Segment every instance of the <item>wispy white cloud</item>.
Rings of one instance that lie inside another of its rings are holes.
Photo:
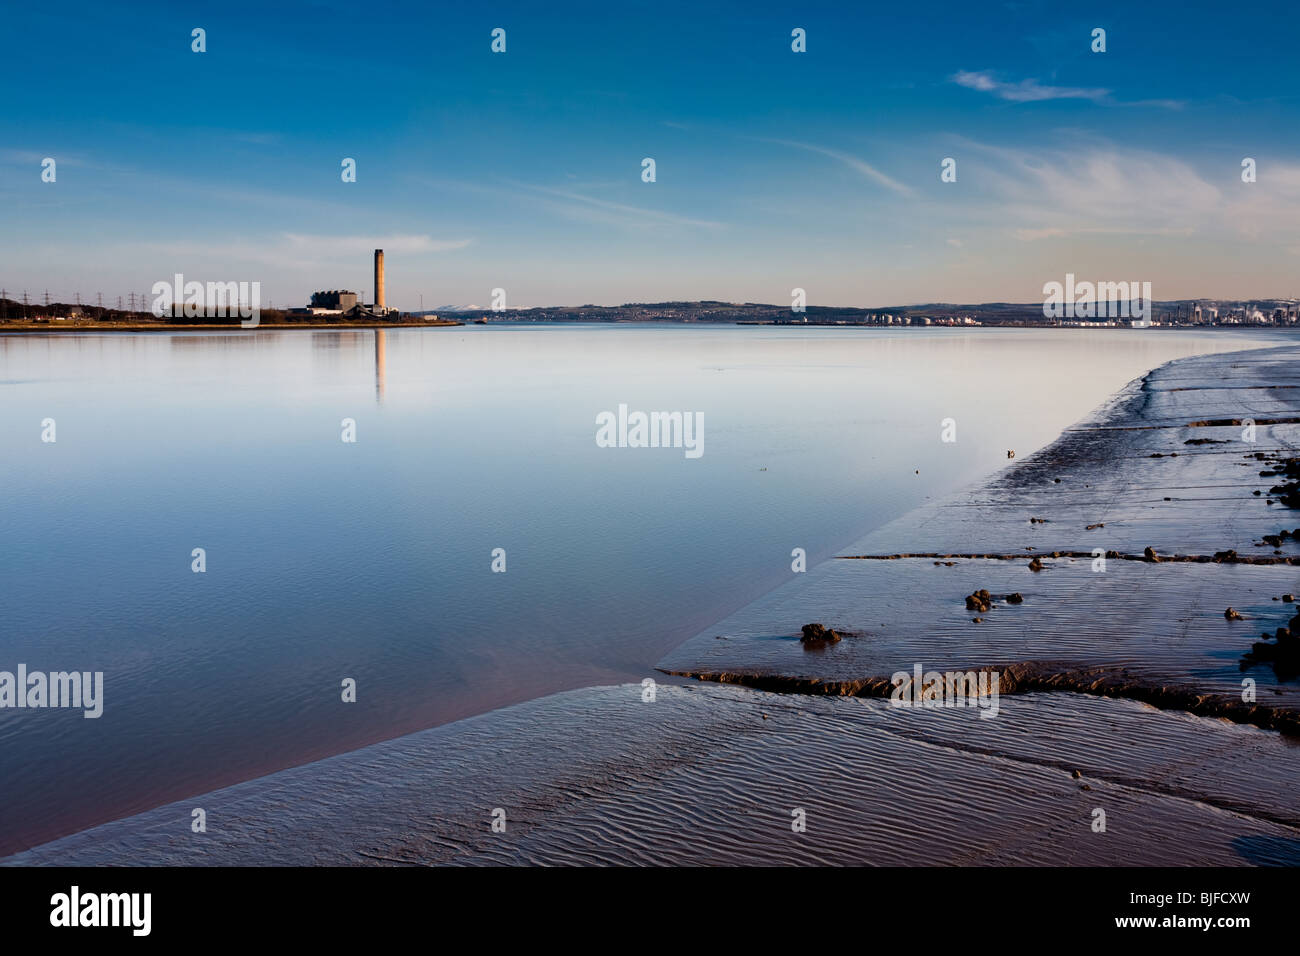
[[[665,210],[635,206],[595,197],[572,191],[523,183],[512,183],[517,187],[525,190],[547,204],[549,208],[567,217],[587,221],[594,221],[630,228],[658,225],[671,225],[710,228],[722,228],[722,223],[683,216]]]
[[[765,140],[769,142],[805,150],[835,159],[864,177],[901,195],[909,196],[913,194],[913,190],[904,184],[890,177],[862,159],[845,152],[803,142],[786,140]]]
[[[1184,105],[1181,101],[1166,99],[1152,99],[1136,101],[1118,101],[1113,98],[1111,89],[1103,88],[1089,88],[1047,85],[1031,78],[1013,82],[998,79],[991,71],[970,71],[962,70],[951,76],[951,81],[965,88],[987,93],[1007,101],[1021,103],[1068,99],[1080,99],[1103,105],[1140,107],[1144,106],[1171,109],[1181,109]]]
[[[1149,99],[1145,100],[1114,102],[1114,105],[1126,107],[1155,107],[1172,110],[1182,110],[1186,105],[1185,101],[1169,99]]]
[[[471,239],[436,239],[428,235],[414,234],[401,234],[382,236],[334,236],[285,233],[283,238],[289,249],[299,253],[324,259],[354,256],[359,251],[365,253],[377,248],[412,254],[446,252],[464,248],[471,244]]]
[[[964,181],[974,185],[964,213],[982,222],[997,221],[1019,241],[1029,242],[1073,236],[1192,237],[1214,241],[1269,239],[1286,242],[1300,240],[1300,165],[1277,163],[1261,166],[1257,183],[1242,183],[1236,166],[1202,169],[1175,155],[1103,143],[1082,148],[1025,150],[961,140]]]
[[[191,263],[210,268],[269,269],[299,272],[343,267],[364,270],[374,249],[382,248],[388,253],[411,257],[435,254],[463,249],[473,242],[469,239],[438,239],[428,235],[406,234],[343,236],[283,233],[275,236],[235,240],[146,242],[121,244],[143,258],[155,261],[173,261],[186,268],[195,268]]]
[[[988,71],[960,71],[951,77],[952,81],[963,87],[992,94],[1002,99],[1015,102],[1032,102],[1057,99],[1078,99],[1097,100],[1108,96],[1111,91],[1103,88],[1086,88],[1045,86],[1032,79],[1027,79],[1014,83],[998,80]]]
[[[1052,227],[1034,229],[1026,228],[1015,229],[1014,236],[1021,241],[1031,242],[1049,238],[1065,237],[1066,233],[1064,229]]]

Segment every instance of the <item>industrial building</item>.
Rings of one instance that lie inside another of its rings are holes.
[[[361,294],[348,290],[317,291],[312,294],[309,306],[289,310],[289,315],[306,316],[336,316],[347,319],[398,318],[399,310],[386,308],[385,287],[384,254],[382,249],[375,249],[374,254],[374,302],[368,305],[361,302]]]
[[[355,292],[344,290],[332,290],[312,293],[309,309],[314,312],[327,313],[338,313],[347,312],[355,308],[360,302],[360,296]]]

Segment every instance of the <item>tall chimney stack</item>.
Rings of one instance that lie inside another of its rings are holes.
[[[374,253],[374,270],[375,306],[376,310],[383,309],[385,305],[384,270],[384,254],[382,249],[376,249]]]

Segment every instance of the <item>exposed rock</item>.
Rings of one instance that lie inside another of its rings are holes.
[[[1148,546],[1144,549],[1144,557],[1147,561],[1155,563],[1159,562],[1159,557],[1156,551],[1152,547]]]
[[[1300,637],[1292,636],[1296,633],[1290,628],[1279,628],[1276,633],[1276,643],[1255,642],[1240,663],[1243,670],[1250,666],[1266,662],[1271,663],[1279,679],[1290,680],[1300,675]],[[1268,635],[1260,635],[1267,640]]]
[[[1044,566],[1038,556],[1034,556],[1028,566],[1031,571],[1038,572],[1042,570]]]
[[[966,609],[984,612],[988,612],[992,606],[992,598],[989,591],[985,589],[981,589],[965,597],[965,603]]]
[[[1015,592],[1005,597],[1008,604],[1019,604],[1023,603],[1023,597],[1019,592]]]
[[[1224,613],[1224,617],[1229,620],[1241,620],[1243,616],[1232,607],[1228,607]]]
[[[842,635],[832,629],[828,629],[819,623],[811,623],[803,626],[800,641],[806,644],[819,644],[834,643],[841,640]]]

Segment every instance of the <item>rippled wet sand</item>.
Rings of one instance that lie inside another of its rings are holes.
[[[639,684],[562,693],[311,764],[87,831],[6,860],[14,864],[777,864],[1300,864],[1300,817],[1293,796],[1300,783],[1296,744],[1274,732],[1077,694],[1033,694],[1004,699],[997,719],[981,719],[976,709],[910,710],[871,700],[778,695],[717,685],[661,686],[653,703],[643,703]],[[208,834],[189,833],[190,810],[197,805],[208,811]],[[506,833],[490,831],[492,809],[506,810]],[[807,832],[793,833],[791,811],[806,811]],[[1092,830],[1097,809],[1105,811],[1106,833]]]

